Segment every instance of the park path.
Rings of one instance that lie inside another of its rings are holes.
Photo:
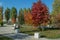
[[[15,34],[6,34],[4,35],[12,38],[15,40],[60,40],[60,39],[53,39],[41,38],[37,39],[33,37],[35,36],[29,36],[28,34],[19,33]]]
[[[0,27],[0,34],[3,34],[14,33],[13,26],[11,25],[4,24],[6,25],[3,25],[7,27]]]
[[[14,39],[15,40],[60,40],[60,39],[53,39],[41,38],[37,39],[33,37],[35,36],[31,36],[27,34],[22,33],[18,33],[16,34],[13,28],[13,25],[4,25],[8,27],[0,27],[0,34]]]

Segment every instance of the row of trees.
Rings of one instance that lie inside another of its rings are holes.
[[[32,25],[32,18],[31,9],[29,7],[28,9],[24,8],[25,9],[20,9],[18,18],[19,24],[23,25],[22,24]]]
[[[45,26],[49,24],[54,25],[59,27],[60,25],[60,0],[54,0],[53,6],[53,10],[51,14],[49,14],[48,8],[45,4],[40,1],[42,0],[37,1],[39,2],[33,3],[31,10],[30,8],[26,9],[27,8],[22,9],[22,7],[19,11],[18,17],[17,14],[17,9],[14,7],[12,7],[12,9],[7,8],[4,13],[5,13],[5,17],[8,24],[8,22],[11,17],[11,21],[13,24],[16,23],[16,18],[18,18],[18,23],[22,25],[25,24],[30,25],[34,25],[34,27],[36,27],[40,25],[41,25]],[[2,12],[3,14],[3,9],[4,8],[0,7],[0,24],[3,25],[3,15]]]
[[[4,13],[6,15],[4,16],[8,24],[10,18],[11,18],[13,25],[16,21],[17,13],[17,11],[15,7],[12,7],[11,11],[9,8],[6,9]],[[0,6],[0,23],[2,27],[3,25],[3,8],[4,7]]]
[[[15,7],[12,7],[12,9],[7,8],[4,13],[5,16],[4,17],[5,18],[7,23],[9,22],[9,19],[11,19],[11,21],[13,24],[16,23],[16,18],[18,18],[19,25],[20,23],[21,25],[25,23],[26,25],[27,21],[29,21],[29,17],[32,17],[28,15],[31,15],[31,9],[30,8],[26,9],[27,8],[21,9],[19,11],[19,15],[17,17],[17,11]],[[0,7],[0,24],[2,22],[3,23],[3,9],[4,8]],[[26,18],[27,18],[27,19],[26,20]],[[25,22],[24,21],[25,19]],[[30,23],[31,23],[31,22],[30,21]]]
[[[31,13],[31,9],[30,8],[26,9],[27,8],[22,9],[22,7],[19,11],[19,15],[17,17],[17,11],[15,7],[14,7],[10,10],[8,7],[5,11],[5,17],[8,24],[9,19],[11,18],[13,24],[16,23],[16,18],[18,18],[18,23],[21,24],[21,25],[25,23],[26,24],[31,24],[31,22],[29,22],[33,19],[30,17],[32,17]]]
[[[16,21],[17,13],[17,11],[15,7],[12,7],[11,11],[8,7],[5,11],[5,17],[8,24],[10,18],[11,18],[13,25]]]
[[[34,3],[33,4],[31,10],[30,8],[26,9],[27,8],[22,9],[22,7],[19,11],[19,15],[17,17],[17,11],[15,7],[12,7],[12,9],[7,8],[4,13],[5,13],[5,17],[8,24],[9,19],[11,18],[12,21],[11,21],[13,24],[16,23],[16,18],[18,18],[18,23],[22,25],[22,24],[33,25],[35,26],[33,27],[36,27],[40,25],[42,25],[46,26],[49,22],[50,17],[48,9],[46,5],[39,0],[38,2]]]
[[[38,2],[34,3],[33,4],[32,8],[30,10],[30,8],[22,10],[22,8],[19,12],[19,16],[20,15],[18,19],[20,20],[20,24],[24,24],[23,23],[30,25],[34,25],[34,27],[36,27],[40,25],[46,26],[47,25],[48,25],[50,18],[49,12],[47,6],[44,4],[39,0]]]

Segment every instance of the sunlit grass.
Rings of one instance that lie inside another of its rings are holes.
[[[50,30],[40,31],[40,30],[36,28],[35,30],[33,27],[34,26],[26,26],[28,25],[25,26],[24,24],[22,28],[20,28],[20,32],[25,33],[30,35],[34,35],[35,32],[39,32],[41,37],[42,35],[46,37],[47,38],[60,38],[60,30]]]

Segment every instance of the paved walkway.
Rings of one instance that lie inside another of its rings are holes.
[[[3,34],[14,33],[14,30],[12,25],[9,25],[5,24],[4,26],[6,27],[0,27],[0,34]]]
[[[35,36],[31,36],[27,34],[19,33],[17,35],[13,29],[12,25],[5,25],[8,27],[0,27],[0,34],[6,36],[13,38],[15,40],[60,40],[60,39],[51,39],[41,38],[37,39],[33,37]]]
[[[53,39],[41,38],[37,39],[33,37],[35,36],[30,36],[26,34],[20,33],[16,34],[6,34],[4,35],[12,38],[15,40],[60,40],[60,39]]]

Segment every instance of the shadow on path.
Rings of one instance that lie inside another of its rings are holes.
[[[29,36],[29,35],[21,33],[14,33],[16,34],[13,33],[11,34],[3,34],[3,36],[5,36],[15,39],[23,39]]]

